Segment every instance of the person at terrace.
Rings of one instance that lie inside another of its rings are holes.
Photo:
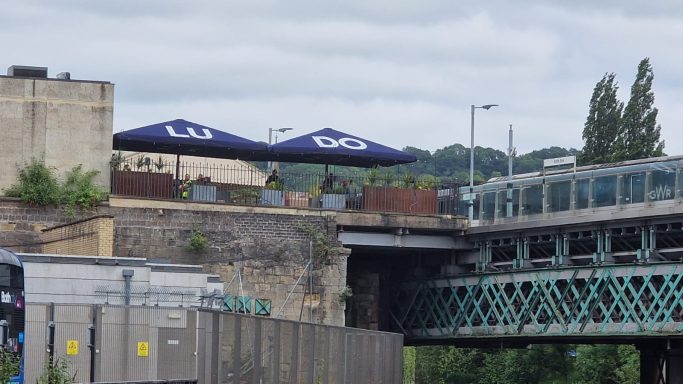
[[[335,175],[331,172],[329,174],[324,180],[321,186],[320,187],[321,192],[324,193],[331,193],[333,189],[335,180]]]
[[[268,185],[273,182],[279,182],[280,179],[279,178],[277,169],[273,169],[272,173],[267,179],[265,184]]]
[[[188,199],[189,195],[189,192],[193,183],[191,179],[189,174],[185,174],[185,176],[180,185],[179,184],[179,189],[180,195],[182,199]]]

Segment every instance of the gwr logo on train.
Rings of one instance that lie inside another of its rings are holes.
[[[168,133],[171,137],[186,138],[192,137],[197,139],[208,140],[213,138],[211,132],[207,129],[203,128],[202,130],[204,134],[203,136],[199,135],[192,127],[186,127],[188,134],[180,133],[176,132],[173,126],[166,125],[165,127]]]
[[[340,146],[350,149],[355,150],[362,150],[367,149],[367,144],[360,140],[353,138],[341,138],[337,140],[326,136],[312,136],[312,138],[319,147],[324,148],[336,148]]]
[[[669,185],[659,185],[652,190],[648,193],[648,197],[652,200],[662,200],[671,199],[673,192]]]

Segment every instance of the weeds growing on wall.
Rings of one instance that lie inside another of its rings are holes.
[[[208,246],[208,240],[206,236],[201,231],[194,229],[192,233],[188,247],[191,250],[198,253],[204,252]]]
[[[316,226],[309,223],[299,223],[296,227],[298,230],[308,235],[313,242],[313,251],[315,259],[323,263],[327,263],[329,260],[329,253],[332,247],[331,246],[329,238],[326,233]]]
[[[32,159],[30,163],[23,168],[19,170],[18,183],[5,190],[6,196],[20,198],[23,202],[32,206],[43,206],[57,203],[60,195],[60,188],[56,177],[54,168],[47,167],[43,161]]]
[[[339,293],[339,301],[342,303],[346,303],[353,295],[352,287],[348,285],[346,285]]]
[[[60,185],[55,174],[55,169],[45,165],[44,161],[32,159],[30,163],[19,170],[19,178],[18,183],[5,190],[6,196],[20,198],[23,202],[32,206],[45,206],[51,204],[64,207],[68,217],[73,218],[77,209],[84,210],[89,210],[93,208],[100,202],[107,198],[107,192],[101,187],[94,184],[94,179],[100,172],[93,170],[83,172],[82,165],[76,166],[66,173],[65,181]]]
[[[73,217],[75,213],[76,208],[83,210],[91,210],[100,202],[107,198],[107,192],[102,188],[94,184],[94,178],[98,175],[98,171],[92,170],[84,172],[80,164],[66,174],[66,177],[60,191],[60,202],[65,208],[69,217]]]

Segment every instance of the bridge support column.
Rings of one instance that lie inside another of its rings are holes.
[[[640,384],[683,384],[683,349],[672,349],[668,350],[656,349],[640,349]]]
[[[665,352],[657,349],[640,349],[640,384],[666,384],[665,375]]]

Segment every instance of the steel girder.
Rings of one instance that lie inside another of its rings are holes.
[[[534,270],[481,274],[405,283],[399,289],[393,302],[392,315],[395,326],[410,340],[475,338],[485,336],[503,337],[526,336],[577,336],[582,337],[618,335],[631,337],[683,335],[683,263],[608,265],[596,267],[571,267],[549,270]]]

